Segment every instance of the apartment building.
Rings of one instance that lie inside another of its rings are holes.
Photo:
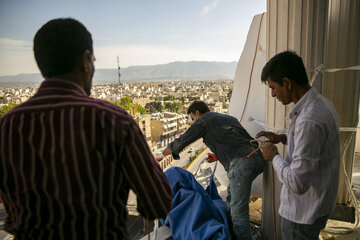
[[[142,115],[138,114],[135,118],[141,130],[145,137],[146,141],[150,148],[152,148],[151,128],[151,120],[152,116],[150,115]]]
[[[151,124],[151,131],[152,143],[156,145],[157,148],[163,148],[177,137],[187,129],[188,125],[187,119],[187,115],[174,113],[170,112],[166,112],[162,113],[157,113],[152,115]]]

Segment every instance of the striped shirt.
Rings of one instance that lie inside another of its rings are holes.
[[[164,218],[171,207],[172,193],[168,181],[154,158],[141,131],[135,121],[126,111],[107,102],[88,97],[81,87],[71,82],[58,79],[51,79],[43,82],[35,95],[26,102],[18,106],[0,119],[0,193],[6,209],[7,217],[4,229],[9,232],[15,234],[17,239],[129,239],[126,229],[127,210],[126,206],[130,188],[137,194],[139,213],[147,219]]]
[[[335,206],[338,187],[340,157],[339,134],[337,115],[334,106],[326,99],[318,93],[315,89],[311,88],[297,103],[290,113],[291,123],[288,132],[287,139],[288,147],[285,161],[280,155],[276,155],[273,160],[273,165],[279,179],[283,184],[281,191],[280,200],[279,214],[285,218],[296,223],[305,224],[313,224],[317,218],[331,214]]]

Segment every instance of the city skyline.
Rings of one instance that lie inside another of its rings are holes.
[[[3,0],[0,4],[0,76],[13,75],[24,73],[38,73],[39,71],[34,60],[32,49],[32,39],[38,29],[48,20],[59,17],[72,17],[82,22],[92,34],[94,42],[95,62],[96,68],[117,68],[116,56],[119,56],[120,66],[125,67],[132,66],[162,64],[177,61],[238,61],[252,20],[253,16],[266,11],[266,1],[206,0],[173,2],[164,0],[148,1],[121,1],[109,0],[101,2],[80,0],[76,1],[65,0],[60,3],[53,1],[37,0],[31,1],[19,0],[15,1]]]

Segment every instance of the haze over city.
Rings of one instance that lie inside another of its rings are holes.
[[[168,1],[164,0],[146,1],[117,1],[113,0],[99,1],[92,0],[88,1],[82,0],[75,1],[65,0],[60,2],[40,0],[29,1],[23,0],[1,0],[0,5],[0,76],[39,72],[33,57],[32,42],[34,35],[39,28],[50,19],[61,17],[72,17],[82,22],[92,34],[96,59],[96,68],[117,68],[116,57],[119,56],[120,66],[124,67],[142,65],[162,64],[175,61],[218,61],[231,62],[239,59],[253,16],[266,11],[266,1],[262,0],[245,1],[231,0],[202,0]]]

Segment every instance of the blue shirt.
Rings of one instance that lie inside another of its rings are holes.
[[[187,146],[198,139],[203,137],[203,141],[217,157],[227,172],[228,170],[230,161],[235,158],[245,157],[254,150],[254,146],[250,145],[250,141],[252,138],[236,118],[231,116],[214,112],[207,112],[194,122],[188,130],[182,135],[169,144],[168,148],[172,150],[173,156],[175,159],[179,159],[178,154]]]

